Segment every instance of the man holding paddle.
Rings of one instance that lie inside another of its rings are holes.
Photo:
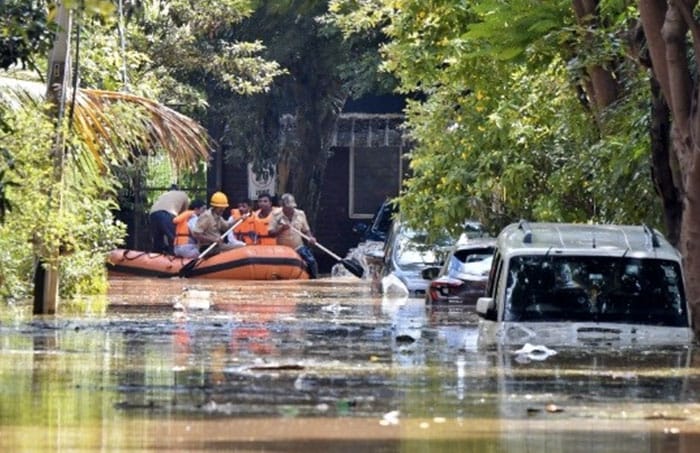
[[[310,245],[314,245],[317,242],[311,233],[304,211],[296,208],[296,203],[293,195],[286,193],[280,197],[281,210],[273,214],[273,218],[268,227],[268,234],[276,238],[277,244],[287,246],[294,249],[306,263],[309,276],[313,279],[318,278],[318,265],[311,250],[304,242],[305,237]]]
[[[226,232],[232,226],[233,220],[227,221],[223,219],[222,215],[229,205],[227,196],[222,192],[215,192],[211,197],[209,204],[210,208],[200,215],[192,232],[201,249],[216,244],[213,248],[212,253],[217,253],[221,251],[237,248],[246,245],[238,240],[233,243],[225,243],[222,234]]]

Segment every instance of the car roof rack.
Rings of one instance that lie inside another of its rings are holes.
[[[532,243],[532,232],[530,228],[529,224],[526,220],[522,219],[518,222],[518,228],[522,230],[523,230],[524,235],[523,236],[523,243]]]
[[[660,244],[658,236],[654,230],[644,223],[642,226],[645,234],[646,234],[651,243],[652,247],[656,248],[660,247]]]

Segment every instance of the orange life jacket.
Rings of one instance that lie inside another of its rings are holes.
[[[176,226],[175,234],[174,245],[184,245],[190,242],[190,238],[191,236],[188,224],[189,219],[194,215],[194,210],[187,210],[172,219]]]
[[[259,216],[261,211],[257,210],[253,216],[254,226],[254,230],[257,235],[257,244],[262,245],[276,245],[276,238],[270,236],[268,231],[269,225],[273,217],[273,211],[270,212],[267,217],[261,218]]]
[[[254,220],[255,215],[251,215],[247,218],[237,226],[233,230],[234,234],[237,239],[246,243],[246,245],[251,245],[256,244]],[[231,211],[231,215],[234,221],[239,219],[242,216],[239,209],[233,208]]]

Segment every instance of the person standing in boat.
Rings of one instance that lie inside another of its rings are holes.
[[[185,192],[178,189],[177,185],[173,184],[170,189],[159,197],[152,206],[149,212],[149,216],[150,226],[153,244],[153,252],[160,253],[173,254],[175,231],[175,226],[173,219],[188,208],[189,204],[189,197]]]
[[[252,217],[254,225],[256,244],[261,245],[276,245],[278,240],[269,233],[269,227],[274,215],[275,209],[273,209],[271,196],[267,193],[263,193],[258,196],[257,205],[258,203],[258,209]],[[276,210],[281,211],[278,207]]]
[[[269,225],[268,233],[275,237],[277,244],[287,246],[293,248],[301,257],[305,261],[310,278],[318,278],[318,266],[314,256],[310,248],[304,242],[304,238],[298,233],[300,232],[309,237],[308,241],[310,245],[315,244],[315,239],[310,230],[304,211],[296,208],[296,203],[293,195],[285,192],[280,199],[282,209],[278,212],[274,214],[272,220]]]
[[[206,204],[201,200],[195,200],[190,204],[190,208],[177,216],[173,220],[176,230],[174,242],[174,255],[186,258],[196,258],[199,253],[199,249],[196,239],[191,235],[198,218],[206,208]]]
[[[221,236],[226,232],[235,221],[231,216],[227,222],[222,216],[229,205],[227,196],[222,192],[216,192],[210,198],[209,209],[205,210],[198,218],[194,228],[192,234],[198,243],[200,250],[203,250],[212,244],[216,244],[211,253],[216,253],[241,247],[246,244],[234,239],[234,242],[225,242]]]

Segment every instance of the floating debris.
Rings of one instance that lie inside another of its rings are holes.
[[[199,290],[185,287],[179,296],[176,296],[173,306],[174,309],[179,311],[196,310],[209,310],[212,303],[212,291],[206,290]]]
[[[327,305],[321,308],[324,312],[325,311],[331,312],[337,315],[344,311],[349,311],[351,307],[344,306],[336,303],[332,303],[334,304]]]
[[[565,410],[559,406],[555,405],[557,404],[550,403],[545,406],[545,410],[550,413],[557,413],[562,412]]]
[[[657,411],[648,416],[644,417],[644,419],[649,420],[668,420],[683,421],[688,419],[686,417],[678,416],[674,416],[670,415],[665,412],[659,412]]]
[[[382,420],[379,421],[380,425],[385,426],[398,425],[399,423],[399,419],[400,411],[396,410],[392,411],[391,411],[384,414]]]
[[[527,361],[528,360],[542,361],[552,356],[557,354],[557,352],[543,345],[533,345],[529,343],[525,343],[520,349],[513,352],[518,356],[515,360],[519,359]]]
[[[295,371],[304,370],[305,368],[304,366],[297,364],[277,364],[273,365],[255,365],[250,367],[249,370],[256,371]]]
[[[416,341],[416,339],[409,335],[406,334],[396,335],[396,342],[399,343],[404,343],[404,344],[408,343],[412,343]]]

